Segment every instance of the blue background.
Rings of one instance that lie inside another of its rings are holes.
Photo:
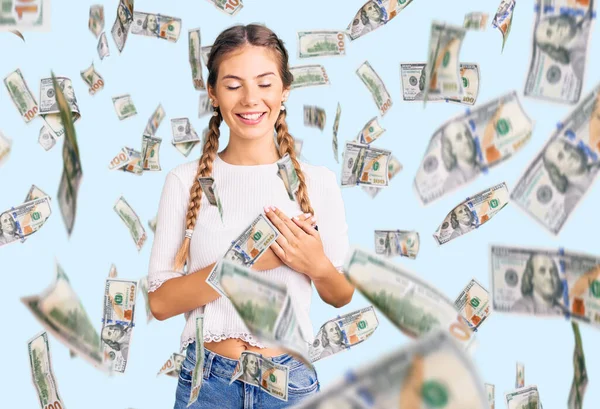
[[[116,264],[120,277],[136,279],[146,274],[153,236],[146,223],[156,215],[160,193],[168,170],[199,157],[199,146],[185,159],[171,144],[170,118],[189,117],[199,134],[209,120],[197,117],[199,93],[193,88],[188,57],[187,30],[201,26],[202,45],[211,44],[219,32],[235,23],[263,22],[285,40],[293,64],[324,64],[332,85],[294,90],[287,104],[290,133],[304,140],[303,157],[311,163],[325,165],[339,175],[340,167],[331,153],[332,124],[338,100],[343,106],[338,140],[341,152],[345,140],[353,139],[367,121],[379,113],[372,98],[354,71],[367,59],[386,85],[394,104],[380,122],[387,130],[374,145],[390,149],[405,167],[373,201],[361,188],[343,189],[351,243],[373,249],[373,229],[414,229],[421,233],[421,248],[417,260],[397,259],[400,264],[428,280],[454,299],[472,276],[488,287],[488,250],[490,243],[556,248],[600,254],[595,232],[600,225],[597,212],[600,190],[595,184],[557,238],[553,237],[514,205],[508,206],[484,227],[439,248],[431,236],[448,211],[467,196],[505,180],[510,189],[560,121],[573,107],[522,98],[525,110],[536,123],[532,139],[516,156],[465,187],[425,208],[420,205],[411,185],[431,135],[446,120],[465,111],[465,106],[442,103],[403,103],[399,67],[401,62],[418,62],[426,60],[431,19],[462,25],[466,12],[486,11],[492,19],[500,0],[415,1],[387,25],[347,45],[346,57],[297,59],[296,31],[315,29],[345,29],[364,1],[285,1],[248,0],[236,17],[226,16],[207,1],[180,1],[136,0],[136,10],[180,17],[184,21],[178,43],[132,35],[120,56],[110,34],[118,1],[100,1],[105,7],[107,34],[111,55],[100,62],[96,50],[97,41],[88,29],[89,1],[54,0],[50,33],[25,33],[26,43],[10,33],[0,34],[0,77],[19,68],[39,102],[39,80],[53,73],[72,78],[82,115],[76,126],[83,169],[74,233],[68,239],[56,198],[62,167],[62,140],[48,153],[37,144],[41,118],[25,125],[3,86],[0,92],[0,129],[13,140],[12,155],[0,169],[0,209],[7,209],[22,202],[32,183],[52,195],[53,214],[44,227],[24,244],[15,244],[0,249],[3,306],[1,346],[4,376],[3,407],[35,408],[39,401],[32,383],[26,341],[43,328],[18,300],[22,296],[40,293],[54,280],[55,258],[63,267],[90,316],[100,329],[104,282],[112,262]],[[51,336],[51,353],[59,390],[67,408],[171,408],[174,402],[176,379],[155,376],[170,354],[178,349],[183,317],[147,324],[141,296],[126,375],[109,378],[81,359],[70,359],[68,349]],[[537,384],[546,409],[565,408],[573,374],[573,335],[569,321],[493,313],[480,329],[476,361],[483,381],[496,385],[496,407],[505,407],[503,393],[514,388],[516,360],[525,363],[525,384]],[[479,62],[482,76],[478,104],[515,88],[521,96],[531,51],[531,34],[534,15],[532,2],[517,2],[512,29],[503,54],[501,33],[489,25],[484,32],[467,32],[460,56],[461,62]],[[380,354],[411,342],[380,315],[380,327],[368,341],[352,350],[316,363],[323,389],[347,370],[375,360]],[[160,102],[167,114],[156,134],[164,139],[160,153],[162,172],[146,172],[142,177],[108,170],[109,161],[125,145],[139,149],[146,121]],[[599,330],[581,325],[590,382],[583,407],[598,408],[600,401]],[[140,253],[112,206],[122,194],[141,218],[149,237]],[[351,303],[338,311],[320,300],[315,290],[311,316],[315,332],[325,320],[369,304],[357,291]],[[600,81],[600,48],[597,25],[593,30],[583,95]],[[326,130],[303,127],[303,104],[315,104],[327,109]],[[139,115],[119,122],[110,97],[128,93],[132,96]],[[79,74],[93,62],[106,83],[104,90],[91,97]],[[220,151],[228,140],[224,131]]]

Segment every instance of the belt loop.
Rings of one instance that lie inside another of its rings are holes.
[[[215,356],[215,353],[207,349],[204,350],[208,352],[208,356],[205,356],[205,359],[203,371],[203,377],[204,379],[208,379],[211,371],[212,365],[213,360]]]

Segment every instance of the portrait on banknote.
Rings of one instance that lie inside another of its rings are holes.
[[[9,212],[5,212],[0,215],[0,246],[13,242],[19,238],[15,222]]]
[[[243,367],[243,373],[241,377],[241,380],[246,383],[258,386],[260,385],[260,363],[257,356],[252,354],[244,354],[242,363]]]
[[[103,342],[111,348],[110,359],[113,360],[119,355],[126,361],[127,361],[129,345],[132,331],[132,326],[126,326],[119,324],[110,324],[112,325],[107,325],[102,329],[101,338]]]
[[[343,334],[338,325],[335,321],[330,321],[324,325],[324,329],[321,340],[322,342],[323,351],[319,357],[323,358],[344,350],[347,348],[344,342]]]

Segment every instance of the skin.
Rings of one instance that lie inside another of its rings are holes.
[[[7,213],[3,213],[5,214],[0,215],[0,227],[2,232],[6,235],[13,235],[15,232],[15,227],[12,221],[12,220],[11,216]]]
[[[534,291],[541,297],[548,302],[552,301],[554,297],[555,289],[558,283],[558,273],[556,265],[553,263],[552,259],[546,256],[537,255],[533,260],[534,271],[532,281]]]
[[[560,169],[560,170],[566,177],[580,175],[585,169],[585,163],[582,161],[580,156],[575,148],[569,144],[561,141],[556,141],[549,146],[546,150],[545,155],[547,159]]]

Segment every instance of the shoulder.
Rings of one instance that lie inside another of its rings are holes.
[[[325,188],[330,189],[333,185],[337,185],[337,179],[336,175],[333,171],[322,165],[314,165],[300,161],[301,169],[305,176],[306,182],[309,189],[318,189]]]
[[[167,179],[175,177],[180,181],[184,188],[189,189],[191,186],[197,173],[198,165],[198,158],[196,160],[184,163],[173,168],[167,175]]]

